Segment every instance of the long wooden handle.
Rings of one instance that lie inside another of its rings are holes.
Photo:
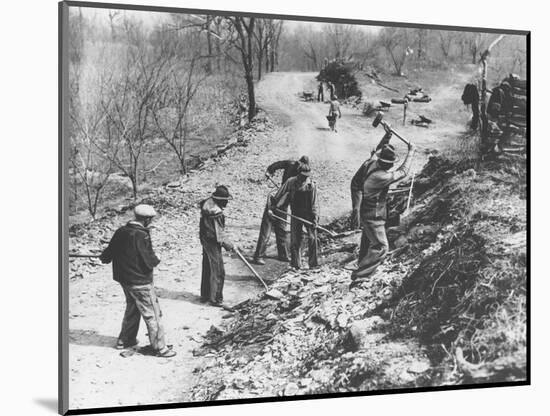
[[[69,253],[69,257],[76,258],[99,258],[100,256],[101,255],[95,254],[83,254],[73,253]]]
[[[274,218],[275,218],[288,224],[290,224],[290,221],[289,221],[274,214],[272,214]]]
[[[287,213],[277,208],[276,209],[276,210],[282,213],[284,213],[290,216],[291,217],[296,219],[308,225],[313,226],[318,229],[327,233],[333,237],[337,235],[333,232],[323,227],[318,225],[314,225],[312,222],[292,214]]]
[[[278,186],[277,183],[273,180],[271,176],[267,176],[267,177],[275,187],[276,188],[278,189],[279,188],[279,184]]]
[[[264,281],[250,264],[239,251],[238,249],[234,248],[233,250],[241,260],[254,275],[258,280],[262,283],[266,290],[268,290],[268,287]]]
[[[414,181],[415,175],[415,173],[413,172],[408,198],[406,209],[407,213],[408,212],[410,205],[410,203],[412,195]]]

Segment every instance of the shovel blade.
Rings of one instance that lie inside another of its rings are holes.
[[[271,289],[265,293],[265,296],[272,299],[277,300],[278,300],[284,297],[284,294],[278,290],[276,289]]]

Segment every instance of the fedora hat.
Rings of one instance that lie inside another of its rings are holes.
[[[300,165],[298,168],[298,174],[305,176],[310,176],[311,172],[310,166],[309,165],[304,163],[300,163]]]
[[[376,156],[377,156],[379,161],[387,163],[392,163],[398,162],[399,158],[395,152],[395,147],[389,144],[385,144],[381,149],[376,152]]]
[[[217,186],[215,191],[212,194],[212,198],[220,200],[232,200],[233,198],[230,194],[227,187],[223,185],[218,185],[220,186]]]

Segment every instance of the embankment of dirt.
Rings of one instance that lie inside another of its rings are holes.
[[[414,208],[399,225],[388,230],[392,251],[385,263],[368,282],[350,290],[349,252],[357,249],[357,234],[322,245],[327,261],[319,270],[286,271],[272,286],[284,294],[281,299],[255,298],[240,304],[222,327],[212,327],[203,346],[195,354],[205,355],[205,365],[196,369],[199,382],[193,390],[193,400],[208,400],[357,391],[449,384],[462,384],[526,379],[526,174],[525,159],[512,157],[496,162],[452,161],[433,157],[415,179]],[[339,231],[346,230],[347,220],[342,218],[331,225]],[[395,205],[402,205],[402,201],[391,201]]]

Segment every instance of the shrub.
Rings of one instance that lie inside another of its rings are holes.
[[[328,63],[320,72],[316,79],[319,81],[331,82],[335,85],[337,97],[346,98],[352,96],[361,96],[361,92],[358,87],[358,84],[355,77],[354,72],[355,63],[352,61],[336,61],[336,60]]]

